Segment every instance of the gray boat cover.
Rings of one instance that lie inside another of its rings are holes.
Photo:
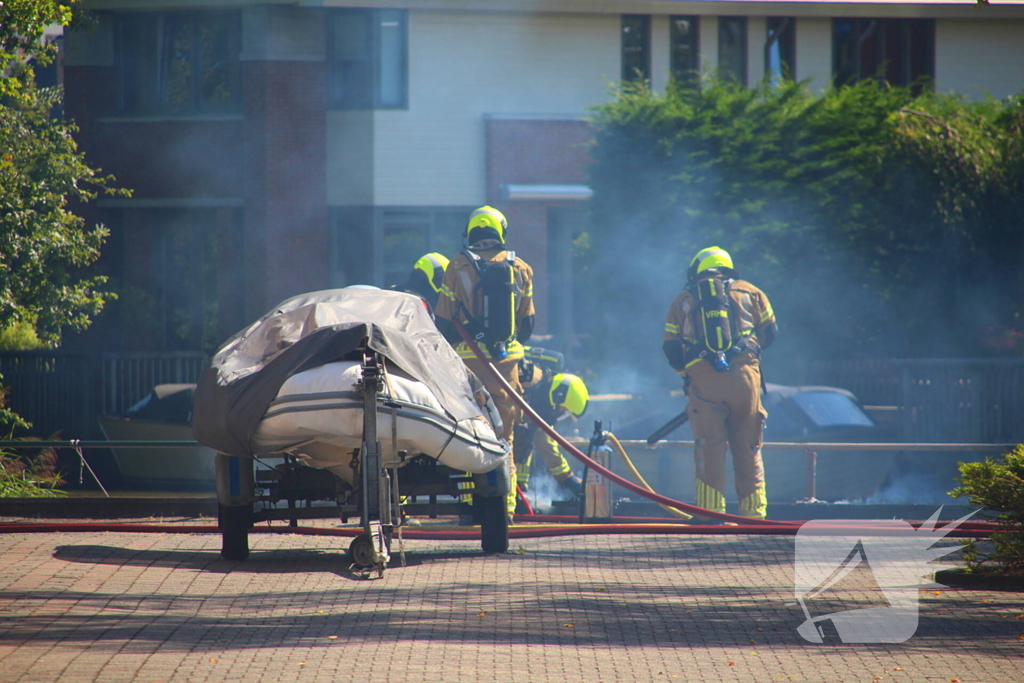
[[[447,413],[456,421],[483,416],[473,396],[472,382],[461,359],[436,328],[432,318],[420,297],[397,291],[356,287],[313,292],[289,298],[230,339],[216,353],[209,368],[202,374],[194,394],[192,428],[195,439],[224,454],[251,458],[250,438],[283,384],[290,376],[323,364],[338,361],[365,345],[429,388]]]

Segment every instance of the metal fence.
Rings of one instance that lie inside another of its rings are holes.
[[[21,351],[0,353],[0,384],[9,388],[8,406],[33,424],[32,435],[44,438],[58,432],[64,437],[81,439],[102,438],[96,419],[97,415],[121,413],[143,397],[158,383],[194,383],[210,360],[203,353],[195,352],[99,354],[91,355],[56,352]]]
[[[905,360],[885,359],[879,360],[825,361],[809,362],[800,369],[800,384],[830,385],[849,389],[866,405],[891,407],[902,442],[962,442],[995,443],[1024,442],[1024,360]],[[101,354],[89,355],[54,352],[26,351],[22,352],[0,352],[0,384],[9,387],[9,406],[35,425],[31,434],[45,438],[58,431],[66,438],[102,438],[96,423],[96,415],[121,413],[161,383],[195,383],[210,359],[198,352]]]
[[[836,386],[851,390],[865,405],[888,406],[898,411],[899,436],[906,442],[976,442],[987,443],[1024,441],[1024,359],[936,360],[883,360],[823,361],[809,363],[803,368],[801,383]]]

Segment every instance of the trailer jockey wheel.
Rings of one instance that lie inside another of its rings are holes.
[[[363,568],[369,568],[374,566],[373,557],[373,544],[370,536],[365,533],[355,537],[350,544],[348,551],[350,564]],[[386,531],[384,538],[386,547],[390,550],[392,534]]]
[[[508,528],[508,519],[506,509],[506,500],[504,496],[486,496],[476,495],[472,498],[475,509],[475,515],[481,526],[481,548],[486,553],[502,553],[507,551],[509,543]]]
[[[240,561],[246,559],[249,554],[248,535],[249,530],[252,526],[252,505],[231,506],[218,505],[218,517],[222,538],[222,557],[227,560],[234,561]]]

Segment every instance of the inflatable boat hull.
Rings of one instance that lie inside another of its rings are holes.
[[[363,428],[363,401],[360,364],[355,362],[333,362],[296,374],[287,379],[270,405],[251,440],[252,451],[258,455],[289,452],[303,459],[307,465],[329,469],[350,482],[353,451],[361,447]],[[407,451],[409,455],[425,454],[454,469],[472,473],[489,473],[504,462],[508,446],[497,438],[490,422],[482,417],[457,421],[450,417],[425,385],[394,371],[387,373],[385,389],[377,395],[377,430],[386,463],[397,460],[397,451]]]

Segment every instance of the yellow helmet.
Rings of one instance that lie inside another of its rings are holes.
[[[734,268],[732,259],[729,253],[720,247],[712,246],[701,250],[694,256],[690,264],[688,272],[688,278],[692,281],[699,273],[712,268],[725,268],[732,269]]]
[[[467,244],[475,244],[486,239],[495,239],[502,244],[506,242],[507,226],[507,220],[501,212],[491,206],[483,206],[472,213],[467,224],[465,236]]]
[[[566,373],[559,373],[552,377],[549,393],[549,399],[552,406],[565,408],[576,417],[581,416],[587,408],[589,397],[589,392],[583,380],[577,375]]]
[[[421,271],[426,277],[428,283],[435,293],[440,292],[446,269],[449,263],[449,259],[442,254],[434,252],[425,255],[419,258],[413,266],[413,270]]]

